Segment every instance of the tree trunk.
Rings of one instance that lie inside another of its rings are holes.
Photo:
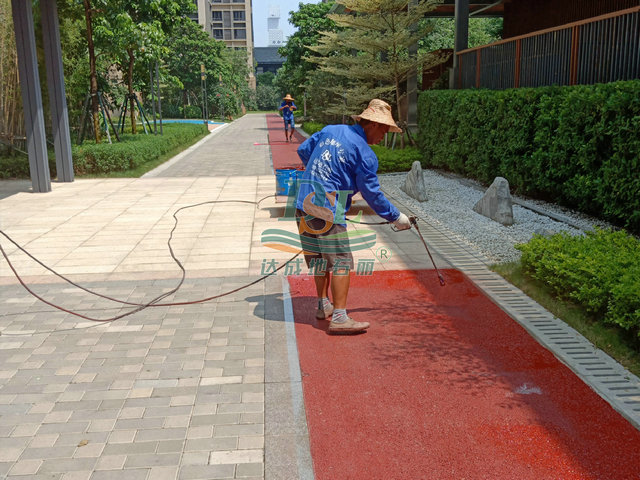
[[[99,102],[97,94],[98,90],[98,86],[96,68],[96,58],[93,40],[92,23],[91,14],[92,16],[90,0],[83,0],[87,30],[87,36],[89,56],[90,66],[90,87],[91,103],[93,128],[95,136],[96,143],[100,143],[99,110]]]
[[[129,57],[127,79],[128,89],[130,100],[130,114],[132,130],[132,134],[136,134],[135,106],[133,86],[133,71],[134,63],[135,59],[134,54],[132,49],[126,49]]]
[[[182,104],[183,118],[187,119],[186,118],[186,111],[185,107],[187,106],[188,102],[188,97],[186,89],[183,89],[182,92]]]

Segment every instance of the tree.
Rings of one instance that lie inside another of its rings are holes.
[[[230,69],[224,53],[226,47],[224,43],[213,39],[203,30],[202,26],[187,18],[182,18],[177,23],[171,34],[166,41],[167,52],[166,57],[167,72],[171,77],[171,81],[180,94],[180,103],[183,107],[189,104],[191,99],[200,97],[201,83],[201,69],[200,65],[204,65],[208,83],[209,91],[213,93],[223,73]]]
[[[0,53],[0,100],[0,140],[6,141],[11,144],[15,135],[24,132],[23,121],[22,103],[19,99],[20,95],[18,73],[17,57],[10,3],[10,0],[0,0]]]
[[[276,76],[273,72],[265,72],[257,75],[256,101],[258,109],[263,110],[273,110],[279,107],[280,101],[280,96],[278,90],[274,84]]]
[[[100,36],[102,48],[117,58],[125,74],[129,97],[132,133],[136,134],[134,79],[134,69],[137,56],[146,57],[145,66],[151,58],[158,58],[166,53],[165,39],[170,32],[176,20],[183,17],[193,10],[194,4],[188,0],[101,0],[110,2],[102,14],[100,26],[96,28],[96,34]],[[146,68],[142,71],[146,74]]]
[[[420,40],[419,44],[420,49],[428,52],[440,49],[451,49],[454,47],[455,25],[454,19],[450,18],[424,19],[423,21],[431,30],[429,34]],[[501,38],[503,21],[501,18],[471,18],[469,21],[469,39],[468,43],[470,48],[481,45],[485,45],[496,41]]]
[[[85,15],[87,43],[89,60],[89,78],[91,101],[92,121],[96,144],[100,142],[99,113],[99,101],[97,96],[98,86],[96,64],[96,57],[93,33],[94,15],[96,12],[92,6],[91,0],[83,0],[84,14]]]
[[[289,22],[297,28],[296,32],[288,38],[286,45],[279,49],[279,54],[286,59],[278,74],[276,84],[281,94],[290,93],[296,98],[303,95],[303,85],[308,82],[310,73],[318,68],[317,64],[309,61],[309,57],[318,56],[315,52],[311,51],[308,47],[317,45],[322,32],[336,32],[338,28],[334,21],[327,16],[334,2],[311,4],[300,3],[298,11],[290,11],[289,16]]]
[[[330,19],[344,29],[336,32],[323,32],[318,45],[309,48],[323,56],[309,59],[318,63],[322,71],[342,80],[327,86],[340,100],[332,105],[328,112],[343,115],[363,108],[372,97],[380,97],[389,101],[401,120],[405,112],[398,112],[404,94],[403,85],[411,71],[417,70],[419,66],[433,66],[440,60],[429,53],[421,52],[412,56],[408,49],[428,33],[430,26],[421,21],[426,13],[434,8],[438,2],[431,0],[419,0],[415,2],[408,0],[338,0],[337,4],[342,5],[350,13],[344,14],[329,14]]]

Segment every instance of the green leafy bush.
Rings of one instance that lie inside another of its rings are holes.
[[[505,177],[516,192],[562,204],[589,214],[595,215],[640,234],[640,134],[640,80],[585,86],[526,88],[497,91],[486,90],[424,91],[419,98],[419,145],[427,166],[450,170],[488,184],[497,176]]]
[[[555,294],[562,298],[571,299],[608,323],[615,324],[640,336],[640,240],[624,231],[598,230],[582,236],[571,236],[567,234],[557,234],[549,238],[536,235],[528,243],[515,246],[522,251],[521,262],[526,273],[549,286]]]
[[[392,150],[383,146],[373,145],[371,147],[378,158],[378,173],[405,172],[410,170],[414,161],[422,161],[422,156],[420,152],[417,148],[410,148]]]
[[[183,116],[182,111],[182,107],[166,102],[168,103],[162,103],[162,114],[163,118],[174,119],[182,118]]]
[[[180,146],[192,143],[195,138],[207,133],[207,126],[198,124],[170,124],[163,126],[163,135],[121,135],[122,142],[115,142],[111,144],[104,142],[97,144],[88,141],[78,146],[73,146],[72,150],[75,173],[79,175],[88,174],[96,174],[133,169],[147,162],[152,161]]]
[[[304,122],[301,127],[307,134],[312,135],[317,132],[323,129],[326,125],[326,124],[319,123],[315,122]]]
[[[197,106],[193,105],[185,105],[183,110],[184,116],[184,118],[193,119],[198,119],[203,118],[203,112],[201,108]]]
[[[28,156],[21,154],[13,156],[8,156],[0,157],[0,179],[13,179],[30,178],[30,168]],[[52,151],[49,154],[49,167],[52,178],[56,176],[56,167],[55,158]]]

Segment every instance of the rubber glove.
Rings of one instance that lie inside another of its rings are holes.
[[[397,220],[393,221],[394,226],[399,230],[403,230],[410,229],[412,225],[409,219],[404,213],[400,213],[400,215]]]

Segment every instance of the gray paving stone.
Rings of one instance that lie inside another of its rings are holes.
[[[96,471],[91,475],[90,480],[147,480],[149,475],[150,469],[141,468],[143,469],[120,470],[108,471]]]
[[[157,449],[158,443],[157,441],[135,441],[137,442],[117,443],[110,443],[106,445],[103,454],[106,455],[134,455],[154,453]]]
[[[185,451],[224,451],[236,449],[238,444],[238,436],[226,436],[224,437],[217,437],[193,439],[188,439],[185,444]]]
[[[26,448],[20,457],[22,459],[20,460],[37,459],[71,458],[76,450],[76,446],[58,446],[60,447],[38,448]]]
[[[179,480],[223,479],[233,479],[235,472],[235,465],[207,465],[205,466],[185,466],[181,467],[178,477]]]
[[[155,453],[153,454],[128,455],[125,464],[125,468],[145,468],[157,466],[178,466],[180,462],[180,453]]]
[[[162,427],[164,422],[162,418],[155,417],[155,418],[118,419],[115,424],[114,429],[119,430],[143,430],[158,429]]]
[[[183,452],[186,440],[163,440],[158,442],[157,453],[170,453],[179,452],[177,453]]]
[[[264,425],[260,424],[255,424],[251,425],[223,425],[215,426],[214,431],[214,435],[219,436],[261,435],[264,434]]]
[[[252,463],[250,464],[238,464],[236,470],[236,478],[248,478],[253,477],[260,478],[263,476],[264,464],[260,463],[258,464]]]
[[[191,426],[216,425],[235,424],[239,424],[240,419],[240,415],[236,413],[228,413],[224,414],[200,415],[192,416]]]
[[[56,459],[44,460],[39,470],[39,473],[64,473],[74,471],[80,471],[93,470],[97,460],[96,458],[78,458],[76,459]]]
[[[142,442],[146,441],[159,440],[171,440],[182,439],[186,438],[186,428],[168,428],[164,429],[159,429],[139,430],[136,436],[136,440]]]

